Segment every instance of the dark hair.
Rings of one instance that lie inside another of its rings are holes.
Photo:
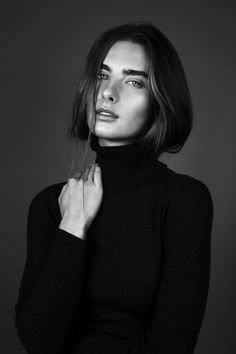
[[[115,42],[125,40],[142,45],[146,51],[150,61],[150,67],[148,78],[151,107],[153,118],[147,131],[139,140],[142,145],[145,152],[158,158],[162,152],[176,153],[181,150],[191,131],[193,116],[191,99],[185,74],[182,64],[174,47],[161,31],[151,24],[146,22],[133,22],[122,25],[110,29],[99,35],[89,52],[87,56],[86,67],[78,86],[72,113],[72,120],[69,125],[67,136],[71,139],[83,142],[87,140],[91,133],[87,124],[87,108],[86,106],[88,94],[92,94],[94,108],[96,104],[95,89],[100,66],[109,50]]]

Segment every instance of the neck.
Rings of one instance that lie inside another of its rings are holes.
[[[109,141],[106,139],[101,138],[97,138],[98,144],[101,147],[110,147],[121,146],[134,144],[137,140],[136,141],[132,139],[130,140],[126,140],[126,142],[124,143],[122,143],[115,141],[114,142],[110,140]]]
[[[118,199],[134,193],[137,189],[145,183],[147,183],[150,176],[157,161],[153,161],[153,159],[145,159],[140,146],[137,142],[126,145],[112,146],[100,146],[97,137],[91,134],[92,138],[90,144],[91,149],[97,153],[96,160],[100,167],[102,172],[102,180],[104,192],[104,197],[108,197],[110,199]]]

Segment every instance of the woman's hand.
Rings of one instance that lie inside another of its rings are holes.
[[[79,237],[84,238],[84,234],[87,230],[95,217],[101,205],[103,194],[103,190],[101,174],[101,168],[95,163],[85,170],[84,174],[78,179],[74,178],[69,178],[67,184],[64,185],[58,198],[62,219],[59,227]],[[83,186],[84,188],[84,206],[83,203]]]

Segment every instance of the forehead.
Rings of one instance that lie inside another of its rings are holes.
[[[144,49],[141,45],[127,41],[118,41],[111,47],[106,56],[103,63],[109,66],[114,69],[119,68],[125,69],[144,70],[148,70],[149,62],[147,55]]]

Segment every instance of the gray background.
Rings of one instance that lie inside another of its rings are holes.
[[[65,137],[67,121],[70,115],[74,92],[79,76],[82,71],[85,56],[98,33],[112,26],[134,20],[144,20],[152,22],[164,32],[175,46],[183,62],[188,79],[193,101],[195,118],[194,128],[183,150],[177,155],[165,154],[160,158],[176,171],[194,176],[207,184],[212,194],[214,205],[214,219],[212,237],[212,265],[210,289],[207,308],[196,351],[197,354],[222,353],[233,354],[236,346],[235,333],[236,314],[235,309],[235,210],[235,152],[234,145],[236,129],[235,122],[235,62],[235,6],[233,1],[135,1],[94,1],[88,0],[84,3],[77,1],[30,1],[1,2],[0,26],[1,46],[1,81],[1,163],[2,167],[1,200],[1,303],[0,331],[1,335],[0,348],[2,353],[26,353],[18,340],[14,324],[14,306],[16,302],[26,254],[26,221],[29,204],[34,195],[46,186],[66,180],[70,166],[72,147]]]

